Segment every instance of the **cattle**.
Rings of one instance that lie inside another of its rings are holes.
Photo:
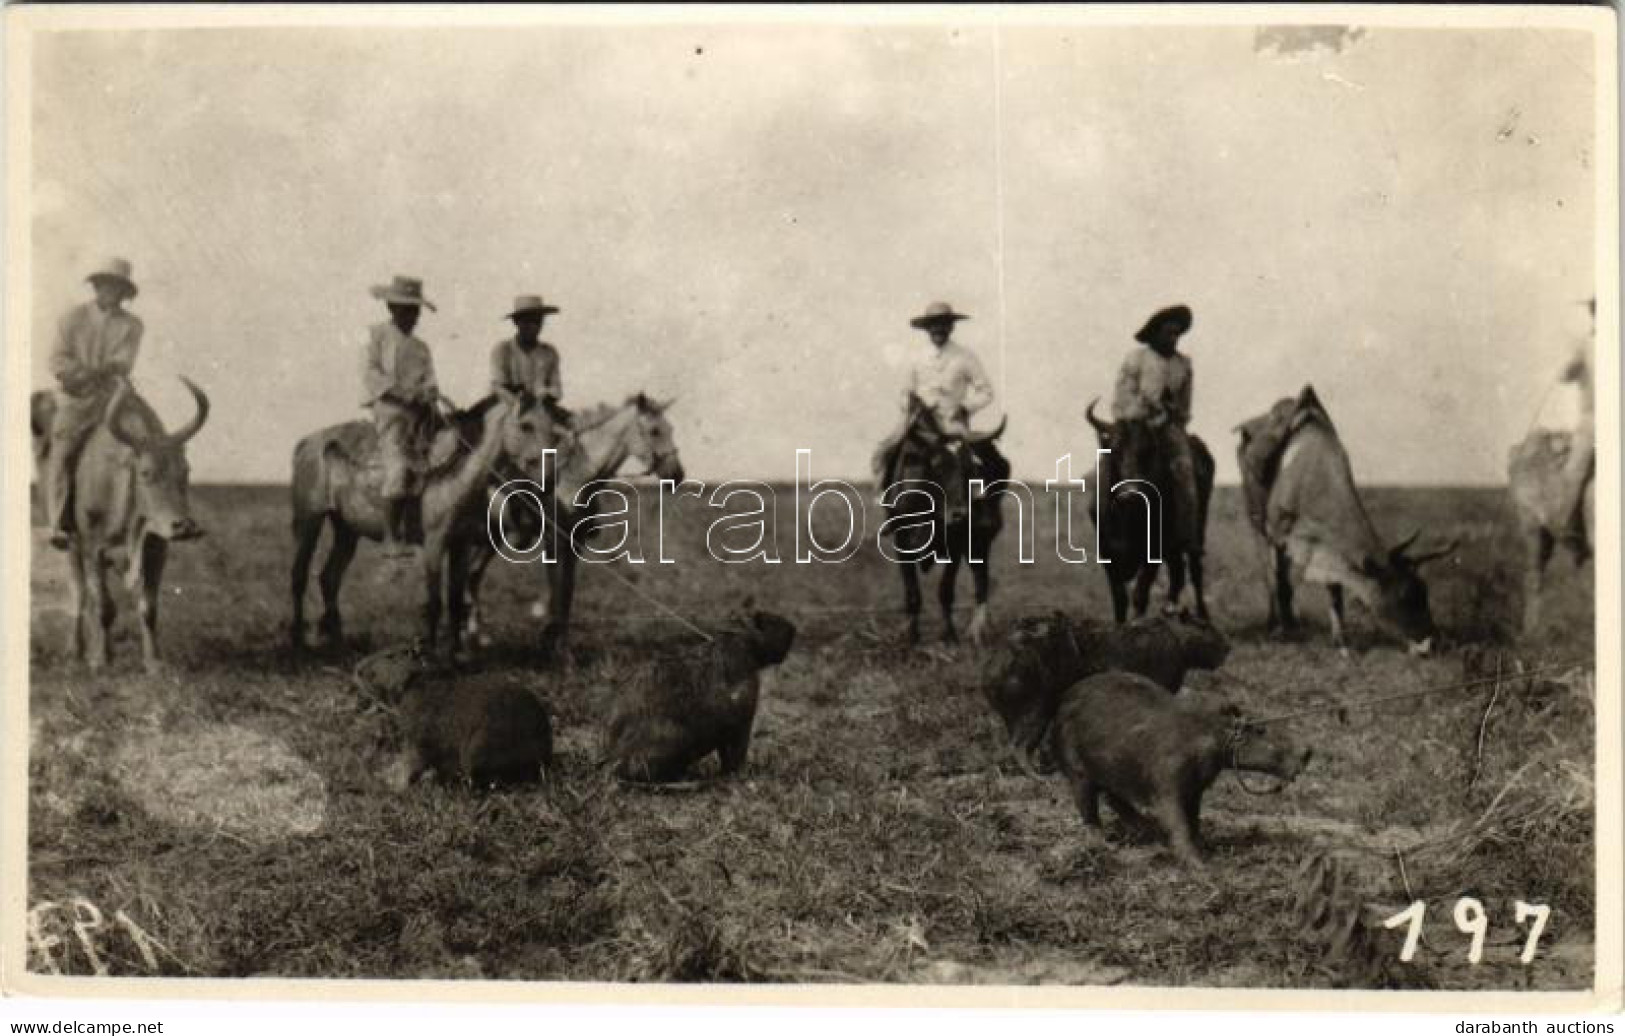
[[[1189,669],[1217,669],[1229,654],[1226,640],[1212,625],[1186,615],[1140,619],[1118,627],[1057,613],[1025,618],[1013,624],[1004,642],[981,656],[978,676],[986,699],[1004,723],[1015,760],[1031,777],[1045,767],[1035,758],[1050,747],[1049,738],[1062,691],[1089,675],[1110,670],[1133,672],[1148,677],[1171,693],[1180,690]]]
[[[160,667],[157,633],[159,589],[170,543],[195,539],[204,533],[190,515],[185,445],[203,426],[209,414],[209,399],[192,381],[182,378],[197,407],[194,417],[176,432],[166,432],[153,409],[124,381],[115,389],[102,422],[83,443],[75,466],[69,496],[69,566],[75,622],[72,643],[73,654],[95,672],[111,662],[111,630],[117,608],[106,584],[106,570],[113,559],[122,554],[129,588],[138,591],[143,664],[150,672]],[[48,393],[36,392],[30,404],[35,457],[42,462],[49,448],[53,410]]]
[[[1364,507],[1354,481],[1351,464],[1332,421],[1310,385],[1297,398],[1280,400],[1269,412],[1238,426],[1238,451],[1249,520],[1274,568],[1269,604],[1270,630],[1294,630],[1292,575],[1296,569],[1306,580],[1327,586],[1333,642],[1344,652],[1344,588],[1369,610],[1382,632],[1407,644],[1414,654],[1428,654],[1437,633],[1421,568],[1455,551],[1454,541],[1435,550],[1411,554],[1419,530],[1392,547],[1385,547]]]
[[[1312,753],[1274,730],[1246,722],[1237,712],[1191,695],[1173,696],[1155,682],[1131,673],[1110,672],[1088,677],[1063,693],[1055,733],[1062,770],[1070,783],[1084,825],[1100,827],[1099,798],[1106,797],[1121,821],[1132,824],[1147,816],[1162,828],[1174,852],[1193,868],[1204,865],[1198,815],[1203,794],[1223,770],[1230,769],[1263,772],[1291,781],[1307,767]]]
[[[1005,428],[1004,421],[992,432],[973,433],[965,443],[977,466],[972,472],[963,471],[931,409],[911,397],[907,424],[893,466],[896,489],[885,489],[886,524],[882,531],[891,539],[904,585],[908,643],[917,644],[920,639],[919,617],[921,609],[920,576],[940,560],[945,565],[937,588],[946,643],[958,642],[958,633],[953,616],[958,566],[964,561],[972,574],[976,606],[967,634],[973,642],[979,642],[987,626],[990,583],[988,568],[989,549],[1003,527],[1001,488],[994,485],[1009,479],[1010,465],[995,445]],[[968,480],[979,479],[993,490],[985,495],[969,493]]]
[[[1539,626],[1546,569],[1559,543],[1568,549],[1577,569],[1591,558],[1591,540],[1588,522],[1594,478],[1594,462],[1580,466],[1572,463],[1574,450],[1579,448],[1570,433],[1537,428],[1509,452],[1508,492],[1528,554],[1524,590],[1523,629],[1528,634]]]
[[[437,434],[421,500],[424,644],[432,651],[437,649],[442,604],[449,603],[447,652],[454,657],[461,655],[469,562],[474,546],[486,540],[486,502],[493,484],[509,478],[542,479],[545,452],[556,445],[552,422],[543,402],[530,396],[490,396],[457,415]],[[330,524],[334,537],[318,581],[324,606],[318,630],[329,643],[342,644],[343,630],[338,594],[360,538],[382,539],[383,518],[376,434],[371,423],[356,421],[326,428],[301,439],[293,452],[291,488],[295,550],[291,574],[292,617],[289,630],[295,651],[304,647],[304,597],[309,570],[324,527]]]
[[[1189,436],[1197,493],[1195,522],[1184,523],[1176,510],[1193,502],[1180,500],[1153,429],[1143,420],[1102,421],[1094,415],[1095,400],[1086,409],[1086,418],[1096,432],[1100,447],[1106,451],[1096,469],[1089,513],[1096,523],[1103,560],[1111,562],[1100,566],[1107,577],[1116,621],[1123,624],[1128,618],[1131,582],[1134,617],[1144,617],[1162,561],[1167,563],[1169,579],[1166,610],[1171,614],[1179,609],[1188,567],[1198,618],[1208,619],[1204,586],[1205,529],[1215,474],[1214,458],[1198,436]],[[1143,488],[1148,486],[1154,490],[1148,497]]]

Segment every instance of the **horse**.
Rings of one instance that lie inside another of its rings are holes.
[[[421,500],[424,648],[436,649],[443,605],[450,605],[449,649],[454,656],[460,653],[467,568],[458,564],[468,543],[484,541],[485,507],[491,487],[507,479],[540,477],[546,451],[555,445],[554,425],[545,403],[527,394],[497,393],[454,415],[436,432]],[[360,539],[382,540],[384,532],[376,433],[370,422],[354,421],[325,428],[301,439],[294,449],[291,488],[295,553],[291,574],[292,614],[290,633],[294,650],[304,648],[304,598],[308,574],[324,525],[330,525],[334,535],[318,580],[324,608],[317,630],[330,645],[344,642],[338,594]]]
[[[1097,522],[1106,574],[1116,623],[1126,623],[1131,601],[1136,619],[1145,616],[1159,567],[1150,530],[1154,519],[1160,519],[1161,554],[1167,565],[1169,579],[1165,612],[1179,612],[1188,569],[1198,619],[1209,621],[1204,589],[1204,540],[1215,472],[1214,458],[1198,436],[1189,435],[1197,493],[1194,543],[1190,541],[1177,508],[1181,506],[1165,454],[1158,446],[1156,430],[1141,420],[1103,421],[1095,416],[1096,399],[1086,409],[1086,418],[1095,431],[1101,448],[1111,451],[1101,456],[1096,472],[1095,493],[1100,494],[1098,508],[1091,508],[1091,519]],[[1136,482],[1154,487],[1158,507],[1138,489],[1123,484]],[[1146,507],[1126,506],[1119,496],[1130,492],[1140,496]]]
[[[121,378],[110,399],[104,417],[81,446],[72,476],[69,509],[72,530],[68,541],[75,619],[72,652],[94,672],[111,662],[110,634],[117,607],[106,586],[106,569],[116,553],[122,551],[127,565],[126,584],[139,592],[143,664],[151,672],[160,668],[157,635],[159,589],[169,544],[201,537],[204,531],[191,519],[187,494],[189,475],[184,446],[204,425],[210,411],[207,396],[191,381],[181,379],[197,405],[194,418],[174,433],[166,433],[153,409]],[[42,462],[52,445],[50,435],[55,416],[54,400],[48,392],[36,392],[30,401],[35,458]]]
[[[923,492],[931,497],[930,520],[902,523],[888,532],[896,549],[909,556],[896,560],[903,580],[909,644],[919,644],[921,599],[919,579],[937,561],[945,562],[938,589],[946,643],[956,643],[959,636],[952,616],[958,567],[963,560],[973,575],[976,608],[966,634],[974,644],[980,642],[986,629],[989,592],[988,551],[1004,525],[1000,498],[970,493],[967,480],[979,477],[987,486],[1009,478],[1010,466],[994,445],[1005,429],[1005,420],[992,432],[974,433],[965,439],[977,469],[964,473],[931,409],[911,399],[908,421],[891,470],[897,474],[895,485],[912,482],[919,485],[894,494],[886,510],[888,524],[900,515],[922,516],[924,512],[902,506],[904,500]]]
[[[536,506],[522,506],[522,496],[501,510],[500,531],[511,543],[532,544],[547,534],[553,560],[544,563],[549,583],[548,621],[541,634],[541,653],[545,658],[565,649],[575,583],[577,554],[590,510],[580,505],[578,495],[585,486],[614,476],[629,458],[643,463],[646,474],[680,484],[686,477],[665,412],[675,400],[656,402],[640,391],[619,405],[601,404],[576,414],[573,437],[561,454],[552,486],[544,487],[548,509],[545,525]],[[489,637],[483,632],[479,592],[486,570],[497,553],[489,533],[459,544],[467,572],[462,611],[464,631],[480,645],[489,645]]]

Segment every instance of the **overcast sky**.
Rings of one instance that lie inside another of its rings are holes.
[[[1111,380],[1145,315],[1174,301],[1194,307],[1195,427],[1215,449],[1222,479],[1234,479],[1233,425],[1312,382],[1340,425],[1361,478],[1372,483],[1497,483],[1546,386],[1589,325],[1580,304],[1594,290],[1593,39],[1575,31],[1380,28],[1260,33],[1253,27],[993,27],[583,26],[468,29],[233,29],[51,33],[35,41],[33,105],[33,342],[38,386],[57,313],[88,295],[82,274],[107,253],[133,260],[148,334],[137,380],[177,422],[187,410],[173,375],[188,373],[214,398],[214,417],[190,448],[195,481],[285,481],[294,440],[319,426],[357,416],[360,335],[384,314],[367,289],[397,273],[421,276],[439,309],[419,325],[450,395],[469,402],[484,390],[487,356],[514,293],[539,292],[563,308],[545,331],[563,354],[566,403],[579,406],[637,391],[682,397],[671,415],[691,478],[793,477],[795,448],[814,450],[814,475],[864,475],[872,444],[894,421],[907,363],[926,343],[907,321],[936,298],[974,315],[959,337],[983,356],[1010,421],[1006,442],[1019,476],[1044,479],[1058,455],[1094,448],[1081,411]]]

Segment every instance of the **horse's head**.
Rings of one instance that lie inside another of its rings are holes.
[[[1086,409],[1086,418],[1095,430],[1100,447],[1110,451],[1110,456],[1103,461],[1103,467],[1109,469],[1113,483],[1130,478],[1156,482],[1156,467],[1159,457],[1155,434],[1145,421],[1125,419],[1114,422],[1104,421],[1095,415],[1094,410],[1099,400],[1093,400]]]
[[[190,516],[188,499],[189,469],[184,450],[186,442],[201,429],[209,414],[209,402],[205,394],[193,383],[183,378],[183,382],[193,397],[197,410],[192,420],[174,433],[166,433],[149,405],[126,387],[121,387],[111,403],[105,420],[109,432],[114,439],[131,450],[137,510],[147,531],[163,539],[180,541],[203,536],[203,531]],[[94,462],[82,457],[81,464]]]
[[[664,414],[675,401],[675,397],[657,402],[640,392],[628,401],[635,410],[635,418],[631,426],[631,438],[628,444],[629,454],[645,465],[646,473],[654,475],[663,480],[682,482],[685,475],[670,423]]]
[[[503,437],[502,450],[508,464],[517,469],[524,477],[540,482],[544,474],[544,459],[547,449],[558,449],[561,437],[553,415],[545,400],[526,391],[515,394],[499,392],[497,397],[509,410],[500,430]]]

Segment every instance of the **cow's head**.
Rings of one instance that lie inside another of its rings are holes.
[[[1430,610],[1427,586],[1421,576],[1421,568],[1427,563],[1452,554],[1458,545],[1454,540],[1439,549],[1413,554],[1409,550],[1420,534],[1418,530],[1389,550],[1385,559],[1366,558],[1364,573],[1373,578],[1376,588],[1376,599],[1370,603],[1377,623],[1388,633],[1404,640],[1413,654],[1424,655],[1430,653],[1437,631]]]
[[[528,392],[512,393],[500,389],[496,394],[496,401],[510,408],[506,418],[501,422],[502,452],[507,464],[518,470],[525,477],[540,483],[544,477],[544,461],[547,450],[558,448],[561,435],[553,414],[545,400]],[[484,419],[485,408],[478,404],[466,411],[461,419],[474,422]]]
[[[1154,431],[1146,422],[1138,420],[1124,420],[1108,422],[1096,416],[1094,410],[1099,400],[1093,400],[1086,409],[1085,417],[1096,432],[1099,447],[1111,451],[1109,461],[1103,463],[1103,470],[1109,471],[1113,482],[1129,480],[1157,481],[1158,443]]]
[[[201,429],[209,414],[209,403],[205,394],[193,383],[183,378],[183,382],[194,398],[197,410],[192,420],[173,433],[165,433],[150,407],[128,390],[121,391],[112,404],[107,419],[108,429],[115,439],[131,449],[137,511],[147,534],[174,541],[193,539],[203,535],[203,531],[190,516],[188,498],[189,469],[184,450],[185,443]]]

